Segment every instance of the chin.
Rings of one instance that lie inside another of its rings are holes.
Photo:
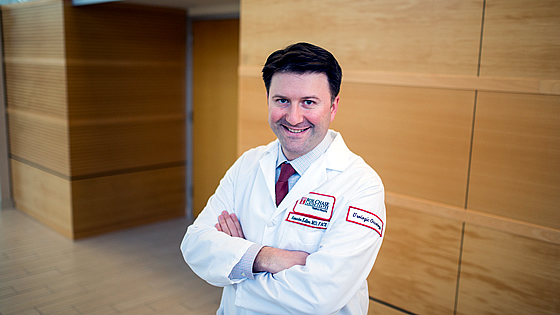
[[[285,150],[284,154],[288,153],[287,154],[293,157],[291,160],[299,157],[304,155],[310,151],[311,150],[307,150],[307,148],[295,147],[289,147],[283,146],[283,147]]]

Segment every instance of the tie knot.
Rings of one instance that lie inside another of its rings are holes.
[[[294,174],[296,173],[295,169],[291,166],[291,164],[285,162],[281,165],[281,169],[278,181],[285,182]]]

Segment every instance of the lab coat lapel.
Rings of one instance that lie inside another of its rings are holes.
[[[275,203],[275,173],[277,157],[278,147],[279,143],[278,139],[267,146],[267,153],[259,162],[261,172],[264,177],[268,191],[271,197],[272,202]]]

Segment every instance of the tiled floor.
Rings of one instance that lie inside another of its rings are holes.
[[[47,228],[18,210],[2,210],[0,214],[0,315],[21,314],[101,314],[105,315],[118,314],[216,314],[222,289],[211,286],[196,276],[184,262],[178,247],[187,226],[186,219],[178,219],[76,241],[69,240]]]

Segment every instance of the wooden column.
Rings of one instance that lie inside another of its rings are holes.
[[[236,160],[237,138],[237,100],[238,96],[237,73],[239,54],[239,19],[227,19],[225,20],[201,20],[193,22],[193,110],[194,114],[193,127],[193,180],[194,184],[193,199],[193,213],[195,217],[200,213],[217,187],[221,178]]]
[[[71,6],[71,1],[43,0],[3,7],[3,19],[7,91],[7,106],[15,206],[70,238],[78,238],[153,221],[184,215],[185,209],[185,67],[186,11],[163,9],[116,3],[76,7]]]

